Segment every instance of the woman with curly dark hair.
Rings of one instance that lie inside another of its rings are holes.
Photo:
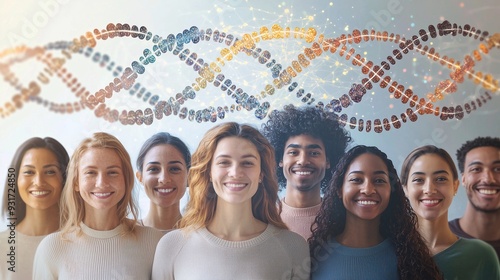
[[[379,148],[360,145],[349,150],[339,162],[323,199],[323,203],[314,224],[313,236],[308,240],[310,246],[312,279],[443,279],[416,227],[417,219],[404,193],[391,160]]]
[[[351,141],[351,137],[339,123],[336,115],[329,113],[317,108],[305,106],[297,108],[292,105],[287,105],[280,111],[274,111],[270,114],[269,119],[262,127],[261,131],[275,149],[275,157],[278,164],[277,172],[280,188],[286,188],[286,193],[282,201],[282,207],[281,217],[291,230],[300,234],[306,239],[311,236],[311,226],[319,210],[321,203],[321,191],[325,189],[331,177],[331,170],[337,163],[344,153],[347,146]]]

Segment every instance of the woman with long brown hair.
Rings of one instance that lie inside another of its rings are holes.
[[[190,198],[185,216],[180,221],[180,229],[167,233],[158,243],[153,266],[153,279],[309,279],[309,268],[307,244],[301,236],[288,230],[279,215],[276,203],[279,203],[274,154],[273,148],[256,128],[231,122],[219,125],[211,129],[206,133],[192,157],[192,163],[188,179]]]

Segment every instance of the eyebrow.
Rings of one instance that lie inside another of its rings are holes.
[[[468,166],[475,165],[484,165],[484,163],[480,161],[475,161],[471,162]],[[500,160],[496,160],[491,163],[493,164],[499,164],[500,162]]]
[[[322,149],[320,145],[316,144],[310,144],[305,147],[307,149]],[[298,144],[292,144],[294,143],[290,144],[285,148],[303,148],[303,146]]]
[[[449,172],[445,170],[439,170],[432,173],[432,175],[434,175],[444,173],[449,175]],[[425,175],[425,172],[421,172],[417,171],[418,172],[415,172],[411,174],[412,176],[415,175]]]
[[[373,174],[382,174],[388,176],[389,176],[385,171],[381,170],[373,172]],[[354,174],[363,174],[366,172],[362,171],[358,171],[356,170],[351,172],[347,175]]]
[[[113,166],[109,166],[105,168],[108,169],[117,168],[122,169],[121,166],[117,165],[111,165]],[[85,166],[81,169],[97,169],[97,167],[95,166],[89,165],[90,166]]]
[[[174,164],[178,163],[184,165],[182,161],[176,160],[172,161],[169,161],[168,164]],[[160,165],[162,163],[155,161],[150,162],[146,163],[146,165],[156,164]]]
[[[43,168],[47,168],[54,167],[59,168],[59,165],[55,164],[46,164],[48,165],[44,165]],[[35,168],[35,166],[28,164],[21,167]]]
[[[232,158],[232,156],[223,154],[216,156],[215,159],[220,158]],[[254,155],[250,154],[245,154],[247,155],[244,155],[240,158],[249,158],[249,157],[257,159],[258,158]]]

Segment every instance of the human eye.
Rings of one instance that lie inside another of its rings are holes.
[[[355,183],[362,183],[363,181],[361,178],[357,177],[352,177],[348,179],[348,182]]]
[[[217,162],[217,165],[222,166],[226,166],[230,165],[230,162],[227,160],[221,160]]]
[[[481,168],[478,166],[473,166],[469,168],[469,172],[476,173],[481,172]]]
[[[50,170],[46,170],[45,174],[49,175],[53,175],[57,174],[57,171],[59,170],[55,169],[48,169]]]
[[[423,181],[425,180],[419,177],[415,177],[417,178],[413,178],[411,182],[416,184],[421,183],[425,182]]]
[[[242,162],[242,165],[247,167],[251,167],[255,165],[255,163],[251,161],[246,161]]]
[[[173,166],[169,168],[170,172],[173,173],[180,173],[183,169],[181,167],[177,166]]]
[[[494,166],[493,169],[493,171],[499,173],[500,171],[500,166]]]
[[[27,169],[23,171],[22,174],[26,176],[32,175],[36,173],[34,171],[30,169]]]
[[[150,173],[154,173],[159,171],[159,168],[156,166],[152,166],[148,167],[146,171]]]
[[[119,170],[115,169],[112,169],[108,171],[108,174],[111,176],[116,176],[120,174]]]
[[[287,153],[287,155],[294,156],[298,155],[298,151],[294,150],[288,150]]]
[[[377,184],[383,184],[387,183],[387,180],[384,178],[375,178],[374,182]]]
[[[436,178],[437,183],[438,182],[444,182],[448,181],[448,178],[446,177],[440,177],[442,176]]]
[[[319,151],[311,151],[310,154],[312,156],[317,156],[321,155],[321,152]]]

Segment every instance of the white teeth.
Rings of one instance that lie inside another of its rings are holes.
[[[374,205],[378,203],[379,202],[373,201],[368,201],[360,200],[356,202],[363,205]]]
[[[478,189],[478,192],[482,194],[487,194],[487,195],[491,194],[495,194],[499,191],[498,190],[492,189]]]
[[[246,184],[226,184],[226,187],[231,188],[241,188],[245,187]]]
[[[157,192],[164,193],[169,193],[173,191],[175,189],[167,189],[163,188],[159,188],[155,190],[159,191]]]
[[[31,191],[31,195],[32,194],[36,196],[40,196],[45,195],[50,193],[50,191]]]
[[[428,204],[435,204],[439,203],[439,200],[422,200],[423,203]]]
[[[313,173],[309,171],[309,172],[302,171],[299,171],[295,172],[295,174],[302,175],[309,175]]]
[[[95,196],[100,197],[105,197],[111,195],[111,193],[93,193]]]

